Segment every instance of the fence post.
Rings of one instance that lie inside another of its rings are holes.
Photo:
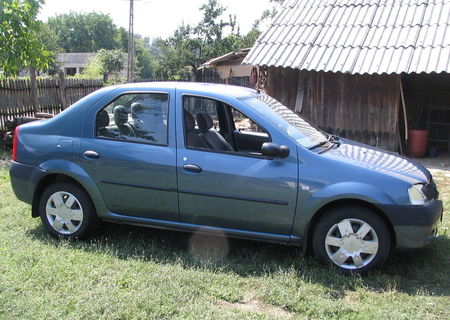
[[[35,114],[40,112],[38,102],[38,92],[36,74],[36,69],[35,67],[31,65],[29,68],[30,74],[30,78],[31,96],[31,100],[33,107],[34,112]]]
[[[63,71],[59,71],[58,73],[59,79],[59,89],[60,99],[62,107],[63,110],[67,108],[67,103],[66,99],[65,86],[64,72]]]

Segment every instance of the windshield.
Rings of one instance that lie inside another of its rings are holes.
[[[296,113],[292,111],[273,98],[266,94],[262,94],[260,95],[243,99],[243,102],[259,111],[263,112],[265,106],[267,106],[280,117],[283,121],[276,124],[278,127],[304,147],[311,148],[327,141],[327,136],[322,132],[314,127]]]

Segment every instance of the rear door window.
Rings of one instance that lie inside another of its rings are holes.
[[[168,115],[169,95],[166,93],[129,93],[120,96],[98,112],[96,119],[96,138],[112,139],[122,141],[137,142],[164,145],[168,145]]]

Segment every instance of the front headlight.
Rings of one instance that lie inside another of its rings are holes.
[[[428,200],[424,193],[421,191],[422,186],[421,184],[417,184],[409,187],[408,192],[409,197],[411,205],[424,205]]]

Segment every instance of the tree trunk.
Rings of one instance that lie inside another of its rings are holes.
[[[36,73],[36,69],[34,66],[30,66],[29,68],[30,76],[31,96],[31,100],[35,114],[40,112],[38,102],[38,93],[37,84]]]

